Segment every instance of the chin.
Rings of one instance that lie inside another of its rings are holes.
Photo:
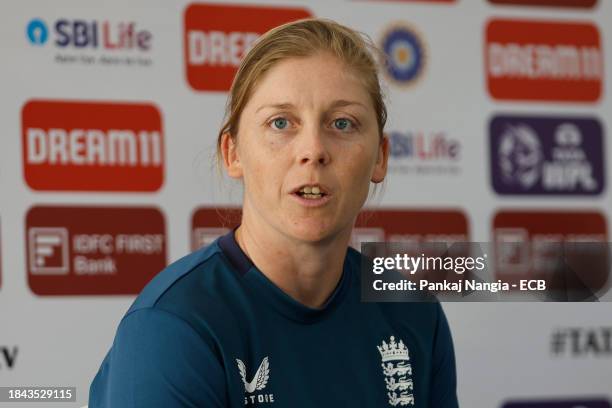
[[[313,243],[322,242],[330,239],[336,236],[339,232],[339,227],[331,224],[319,221],[317,222],[303,220],[291,225],[289,234],[296,239]]]

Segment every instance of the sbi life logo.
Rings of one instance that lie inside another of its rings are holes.
[[[409,26],[405,24],[394,24],[384,33],[381,46],[387,57],[386,72],[388,78],[397,85],[410,85],[420,77],[424,70],[426,61],[425,49],[424,44],[417,32]]]
[[[42,20],[37,18],[30,21],[27,27],[26,31],[27,37],[32,44],[37,45],[42,45],[47,42],[48,36],[48,29],[46,23]]]
[[[459,141],[451,138],[443,131],[432,131],[428,132],[420,131],[409,131],[405,132],[394,131],[387,133],[390,143],[391,150],[390,153],[392,159],[415,159],[423,161],[439,161],[443,160],[450,161],[456,161],[460,159],[461,149],[461,145]]]
[[[67,19],[60,19],[54,22],[52,35],[56,46],[63,48],[69,47],[80,48],[100,48],[108,50],[134,50],[147,51],[151,48],[152,36],[150,31],[136,28],[136,22],[123,22],[113,23],[106,21],[101,22],[94,20],[90,21],[77,19],[73,20]],[[47,23],[39,18],[34,18],[26,26],[26,35],[29,42],[34,45],[41,46],[47,43],[51,34]]]

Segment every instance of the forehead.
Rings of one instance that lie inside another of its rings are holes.
[[[359,79],[358,74],[337,57],[327,53],[323,53],[312,56],[288,58],[277,63],[273,66],[260,79],[254,89],[245,109],[253,111],[266,104],[289,103],[301,107],[321,106],[336,100],[346,100],[358,102],[366,109],[374,111],[369,95],[363,81]]]

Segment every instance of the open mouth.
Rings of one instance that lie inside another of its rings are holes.
[[[320,199],[328,195],[320,186],[316,185],[310,186],[304,186],[295,191],[294,194],[306,199],[314,199],[312,200]]]

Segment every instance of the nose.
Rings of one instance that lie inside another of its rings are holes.
[[[296,148],[297,155],[296,156],[299,164],[304,165],[312,164],[315,165],[327,165],[331,160],[331,156],[329,151],[325,133],[319,126],[313,126],[309,127],[305,127],[298,137]]]

